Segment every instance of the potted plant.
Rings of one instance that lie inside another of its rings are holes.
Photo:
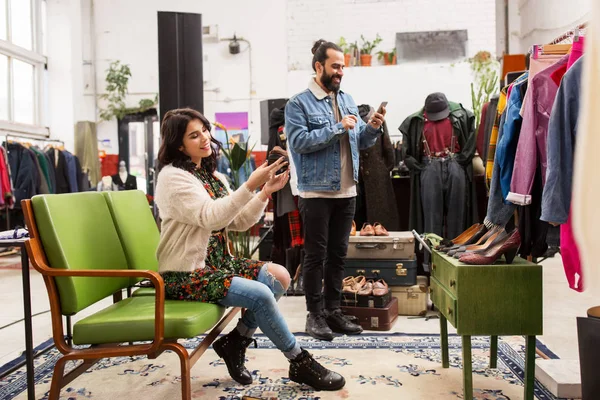
[[[254,147],[248,149],[248,142],[245,143],[237,142],[232,138],[229,137],[227,129],[224,125],[218,122],[213,122],[213,125],[223,130],[227,141],[221,150],[222,156],[226,157],[229,163],[229,166],[232,172],[233,182],[232,189],[235,190],[241,186],[241,170],[248,167],[250,163],[250,158]],[[251,228],[246,231],[238,232],[229,231],[229,239],[232,249],[232,253],[238,257],[251,258]]]
[[[362,44],[360,50],[360,56],[361,66],[371,66],[372,56],[372,52],[375,48],[382,40],[378,33],[376,37],[372,42],[365,39],[363,35],[361,35]]]
[[[132,75],[128,64],[121,64],[118,60],[112,62],[106,72],[106,86],[105,93],[98,97],[106,102],[106,108],[99,109],[99,116],[101,121],[109,121],[113,118],[122,119],[126,115],[145,111],[158,105],[158,94],[152,99],[141,99],[136,107],[126,107],[126,98],[128,91],[128,81]]]
[[[384,65],[394,65],[397,63],[396,50],[396,49],[391,50],[393,51],[387,52],[380,51],[376,54],[378,54],[378,59],[381,60],[383,59],[384,63]]]
[[[351,61],[352,55],[350,51],[351,51],[352,45],[349,44],[344,37],[340,37],[340,38],[337,44],[341,48],[344,55],[345,66],[347,67],[351,65]]]

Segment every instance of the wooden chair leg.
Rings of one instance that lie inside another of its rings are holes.
[[[54,369],[53,374],[49,396],[49,400],[58,400],[60,396],[60,392],[62,388],[63,384],[63,378],[65,366],[67,361],[69,360],[62,356],[56,363]]]
[[[189,353],[187,351],[183,346],[177,343],[169,343],[165,345],[165,347],[175,352],[180,357],[181,371],[182,397],[182,400],[191,400],[191,366]]]

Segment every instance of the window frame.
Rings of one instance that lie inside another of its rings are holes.
[[[28,50],[22,47],[16,45],[11,42],[11,19],[10,10],[11,0],[6,1],[7,29],[7,40],[0,39],[0,53],[9,58],[8,67],[8,108],[9,120],[0,119],[0,133],[24,133],[38,136],[49,137],[49,129],[43,124],[46,120],[44,105],[45,92],[44,81],[44,74],[47,64],[47,57],[43,55],[42,18],[41,12],[42,8],[42,0],[29,0],[31,4],[32,50]],[[13,94],[14,90],[13,73],[13,59],[15,59],[33,65],[34,69],[34,125],[20,123],[14,121],[14,101]]]

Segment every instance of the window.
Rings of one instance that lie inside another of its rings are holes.
[[[47,135],[44,116],[46,92],[45,71],[46,58],[44,54],[45,0],[0,0],[0,131],[15,131],[33,134]]]
[[[398,61],[450,62],[462,59],[466,56],[466,47],[468,35],[466,30],[455,30],[452,31],[403,32],[397,33],[396,38]]]

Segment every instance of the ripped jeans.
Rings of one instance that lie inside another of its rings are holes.
[[[265,265],[261,269],[256,280],[234,277],[231,282],[227,295],[217,303],[224,306],[246,308],[246,311],[240,321],[249,331],[258,328],[283,352],[291,352],[297,345],[296,339],[289,329],[279,310],[277,303],[285,291],[281,283],[270,273]]]

